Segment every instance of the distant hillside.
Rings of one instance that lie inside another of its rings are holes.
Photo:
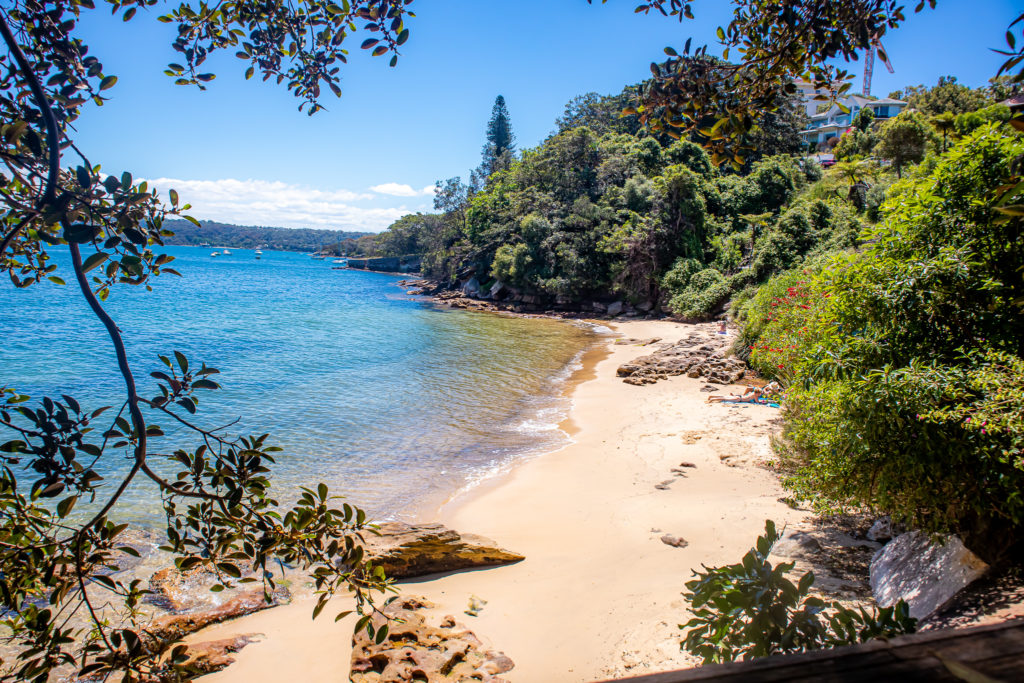
[[[261,247],[275,250],[298,251],[317,251],[325,246],[349,239],[355,239],[372,233],[317,229],[294,229],[274,227],[248,226],[241,226],[210,221],[202,221],[202,227],[198,228],[190,222],[179,219],[172,219],[165,222],[166,227],[176,234],[167,240],[168,245],[200,245],[205,243],[214,246],[222,246],[242,248],[252,248]]]

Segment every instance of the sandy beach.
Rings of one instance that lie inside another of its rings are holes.
[[[590,681],[693,666],[679,650],[680,624],[688,619],[681,594],[695,567],[737,562],[763,529],[765,518],[790,524],[808,516],[778,501],[783,494],[775,474],[758,465],[770,457],[769,437],[779,411],[760,405],[707,404],[703,380],[679,375],[644,387],[627,384],[615,375],[617,366],[651,352],[651,347],[608,342],[589,354],[571,391],[573,406],[565,428],[575,443],[519,465],[513,471],[449,502],[435,518],[454,529],[486,536],[527,558],[516,565],[403,581],[403,594],[419,595],[436,604],[430,619],[452,614],[494,649],[504,651],[516,664],[504,677],[517,683]],[[236,655],[236,664],[207,678],[212,682],[297,681],[347,681],[352,620],[335,623],[330,608],[314,623],[309,602],[300,601],[212,627],[191,637],[192,642],[257,632],[259,639]],[[695,326],[663,321],[628,321],[613,326],[625,338],[675,340],[699,330],[712,336],[713,326]],[[473,596],[487,602],[477,617],[464,614]],[[661,541],[664,534],[685,538],[689,545],[675,548]],[[671,472],[683,462],[694,464],[683,477]],[[740,387],[717,387],[720,393]]]

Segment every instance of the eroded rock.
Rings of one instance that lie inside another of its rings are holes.
[[[381,524],[381,537],[367,536],[365,546],[367,556],[375,564],[383,567],[386,574],[394,578],[406,578],[435,573],[516,563],[524,559],[522,555],[499,547],[493,540],[473,534],[462,534],[437,523],[413,525],[397,522]]]
[[[475,634],[449,616],[445,618],[441,627],[432,627],[418,611],[426,604],[422,599],[405,597],[384,608],[383,613],[373,616],[373,626],[377,630],[388,624],[388,636],[380,645],[373,642],[363,630],[354,635],[350,682],[355,683],[381,683],[421,681],[428,683],[445,683],[455,681],[482,681],[488,683],[505,683],[498,675],[510,671],[514,666],[512,660],[500,652],[487,649]]]
[[[945,536],[938,543],[922,532],[914,531],[896,537],[875,554],[870,564],[870,584],[878,604],[886,608],[901,599],[908,603],[910,615],[918,619],[924,619],[939,610],[961,590],[985,574],[989,566],[963,545],[962,541],[954,535]]]
[[[287,602],[290,593],[284,588],[278,588],[271,596],[271,602],[266,602],[262,587],[239,593],[222,604],[211,608],[182,614],[170,614],[156,618],[145,630],[150,637],[163,642],[172,642],[177,641],[210,625],[243,616]]]
[[[683,538],[668,534],[662,536],[660,540],[667,545],[678,548],[683,548],[688,546],[688,542]]]
[[[233,655],[255,640],[254,633],[230,638],[211,641],[207,641],[189,645],[187,652],[189,656],[188,664],[202,674],[207,674],[222,670],[235,661]]]
[[[706,386],[713,385],[734,384],[746,375],[746,364],[737,358],[726,357],[731,341],[730,337],[714,335],[710,327],[706,327],[672,344],[667,344],[650,354],[621,365],[616,371],[625,383],[637,385],[651,384],[659,380],[678,375],[686,375],[692,378],[704,378]]]

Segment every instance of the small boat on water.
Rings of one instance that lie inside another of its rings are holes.
[[[260,259],[263,253],[258,247],[255,251],[255,257],[258,261]]]
[[[225,255],[230,255],[231,253],[229,249],[225,247],[222,252]]]
[[[345,265],[346,267],[348,263],[348,259],[343,258],[332,261],[332,263],[340,265]]]
[[[210,254],[212,258],[213,257],[216,257],[220,255],[220,252],[215,251]]]

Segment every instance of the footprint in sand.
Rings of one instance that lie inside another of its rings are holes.
[[[696,443],[702,439],[706,435],[707,431],[685,431],[680,434],[680,436],[684,445],[691,445]]]

